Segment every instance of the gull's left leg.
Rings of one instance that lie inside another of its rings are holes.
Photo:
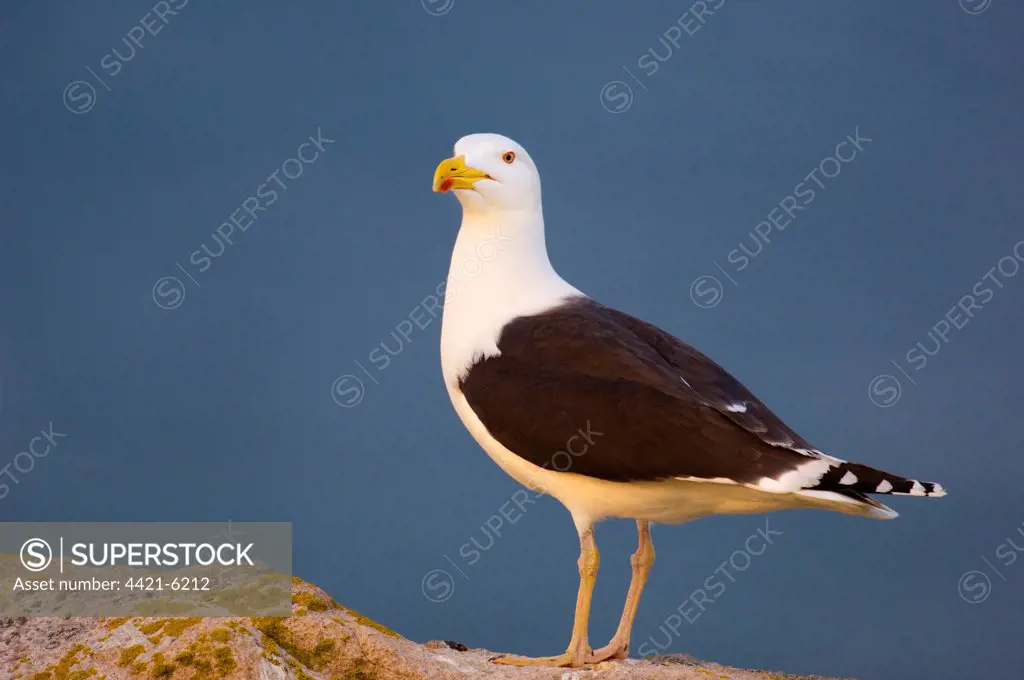
[[[582,666],[591,652],[588,642],[588,625],[591,601],[600,559],[594,538],[592,524],[579,528],[581,551],[578,563],[580,579],[572,636],[566,652],[558,656],[537,658],[507,655],[492,659],[493,663],[521,666],[550,666],[578,668]]]
[[[632,576],[620,623],[611,641],[604,647],[596,651],[587,658],[587,663],[596,663],[609,659],[628,657],[631,630],[642,592],[655,557],[653,542],[650,535],[651,522],[637,520],[639,543],[637,551],[631,556]]]

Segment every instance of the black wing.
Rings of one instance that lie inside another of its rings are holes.
[[[501,354],[476,362],[460,382],[460,389],[491,435],[513,452],[539,466],[615,481],[666,479],[671,477],[724,478],[741,483],[755,483],[766,476],[774,479],[819,455],[736,380],[710,359],[656,327],[583,297],[540,314],[515,319],[504,328],[497,344]]]

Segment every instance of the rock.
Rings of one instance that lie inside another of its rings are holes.
[[[295,578],[293,588],[293,616],[286,618],[0,618],[0,677],[13,680],[255,680],[465,680],[473,678],[539,680],[794,680],[797,676],[731,668],[678,655],[607,662],[585,669],[521,668],[494,665],[488,660],[500,654],[443,639],[417,644],[339,604],[319,588]]]

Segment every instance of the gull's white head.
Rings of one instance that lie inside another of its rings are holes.
[[[440,163],[434,173],[433,188],[435,192],[454,191],[465,212],[482,213],[500,211],[518,211],[539,212],[541,208],[541,182],[536,166],[524,148],[514,141],[501,135],[483,133],[465,136],[455,144],[454,156]]]

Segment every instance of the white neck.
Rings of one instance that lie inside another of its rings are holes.
[[[525,212],[511,211],[478,212],[465,211],[453,252],[446,288],[441,340],[442,367],[446,383],[450,390],[476,360],[498,354],[497,343],[502,327],[515,317],[538,313],[561,303],[566,297],[583,294],[558,276],[550,263],[545,244],[543,214],[538,210]]]

